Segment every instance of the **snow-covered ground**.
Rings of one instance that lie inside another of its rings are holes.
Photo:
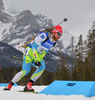
[[[23,90],[24,87],[22,86],[13,86],[11,90],[12,91],[3,91],[3,88],[5,87],[0,87],[0,100],[95,100],[95,96],[93,97],[86,97],[83,95],[71,95],[67,96],[63,95],[50,95],[40,94],[28,93],[18,92],[16,91]],[[35,91],[39,92],[43,90],[43,89],[47,87],[45,86],[34,86],[32,87],[36,90]]]

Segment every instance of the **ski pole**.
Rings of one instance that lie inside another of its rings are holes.
[[[16,56],[10,55],[10,54],[3,52],[0,51],[2,53],[8,55],[14,58],[14,59],[11,58],[3,57],[2,58],[12,59],[12,60],[15,60],[19,62],[27,61],[32,64],[35,68],[39,68],[37,66],[35,67],[35,64],[34,63],[31,63],[31,61],[20,58]],[[15,59],[16,58],[16,59]],[[18,59],[18,60],[17,60]]]
[[[22,58],[15,56],[9,54],[2,51],[0,51],[2,53],[10,56],[18,59],[22,59]]]
[[[18,60],[14,58],[15,59],[4,57],[1,58],[6,58],[10,60],[11,60],[11,59],[16,61],[19,62],[28,61],[30,63],[31,63],[32,67],[33,66],[36,68],[40,68],[36,66],[35,65],[33,62],[32,64],[31,61],[20,58],[20,59],[17,57],[19,60]],[[1,71],[1,67],[0,69]]]
[[[21,62],[24,60],[24,61],[27,61],[30,62],[31,61],[25,60],[26,59],[20,58],[20,57],[14,56],[7,53],[0,51],[1,53],[5,54],[14,58],[14,60]],[[6,58],[9,59],[9,58],[6,57],[2,57],[2,58]],[[15,58],[17,58],[15,59]],[[10,59],[11,59],[11,58]]]

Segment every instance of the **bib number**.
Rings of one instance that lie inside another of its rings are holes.
[[[46,49],[42,48],[41,47],[40,52],[42,52]]]
[[[37,51],[40,53],[44,53],[42,52],[46,50],[45,49],[40,47],[40,45],[37,49]]]

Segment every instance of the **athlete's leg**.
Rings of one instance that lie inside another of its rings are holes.
[[[21,81],[21,78],[28,74],[30,72],[31,68],[31,63],[26,63],[26,61],[23,61],[23,67],[21,71],[16,74],[12,80],[13,83],[15,83],[19,81],[20,79]],[[26,57],[27,59],[28,57],[29,56]],[[28,59],[28,60],[29,60],[30,59]]]
[[[27,51],[28,52],[24,51],[26,52],[24,58],[23,62],[23,66],[22,71],[18,72],[10,82],[6,88],[3,89],[6,90],[10,90],[11,88],[14,84],[14,83],[18,82],[21,78],[29,73],[31,69],[31,67],[32,57],[28,54],[31,53],[31,49],[29,48],[26,49]]]
[[[35,82],[41,75],[45,69],[45,64],[43,60],[41,60],[41,64],[40,68],[37,69],[33,74],[30,79],[34,81]]]
[[[29,82],[27,84],[24,89],[24,91],[34,91],[34,90],[31,86],[41,75],[45,69],[45,64],[43,60],[41,60],[41,64],[40,68],[37,69],[31,77]],[[34,67],[35,67],[35,66],[34,65]]]

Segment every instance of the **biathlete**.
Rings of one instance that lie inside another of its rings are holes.
[[[62,29],[62,27],[58,25],[56,26],[55,26],[51,32],[43,32],[39,33],[37,37],[31,42],[29,43],[27,48],[26,49],[24,53],[23,60],[24,58],[23,63],[23,67],[21,71],[17,73],[9,83],[7,86],[7,87],[4,88],[4,90],[11,90],[12,86],[17,82],[23,77],[29,73],[31,69],[31,62],[33,66],[37,68],[38,69],[34,72],[29,81],[24,88],[24,91],[34,91],[33,87],[32,89],[32,84],[35,83],[35,82],[41,75],[45,69],[45,64],[43,58],[46,54],[48,51],[49,50],[54,46],[61,37],[63,32]]]

